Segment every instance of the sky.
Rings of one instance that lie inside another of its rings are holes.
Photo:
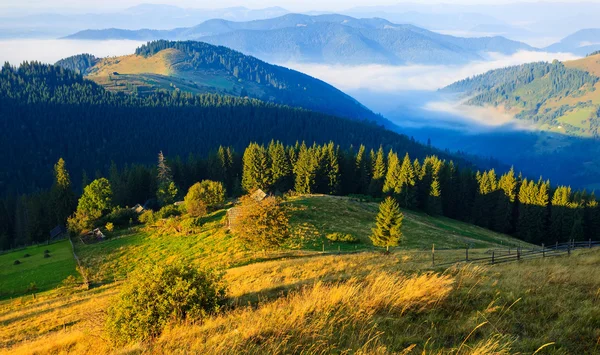
[[[326,11],[343,10],[354,7],[367,6],[393,5],[405,2],[437,4],[444,2],[454,4],[497,4],[518,2],[513,0],[378,0],[374,1],[366,0],[221,0],[217,1],[199,0],[75,0],[0,0],[0,8],[7,9],[21,9],[25,8],[31,10],[53,9],[63,11],[69,10],[74,11],[107,11],[126,8],[144,3],[167,4],[183,7],[204,8],[221,8],[239,6],[251,8],[260,8],[278,6],[285,8],[291,11],[306,11],[317,10]],[[582,0],[546,0],[545,2],[577,3]],[[600,2],[600,0],[586,0],[586,2]]]

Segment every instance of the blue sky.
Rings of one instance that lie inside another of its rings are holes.
[[[509,0],[405,0],[303,0],[223,0],[216,1],[198,0],[105,0],[98,1],[90,0],[0,0],[0,8],[9,9],[26,9],[31,10],[54,9],[65,11],[91,11],[120,9],[144,3],[152,3],[167,4],[185,7],[206,8],[219,8],[235,6],[243,6],[251,8],[259,8],[275,6],[280,6],[293,11],[326,10],[330,11],[346,9],[357,6],[391,5],[408,2],[433,4],[443,2],[453,4],[496,4],[516,2]],[[547,0],[546,2],[577,3],[581,0]],[[585,2],[600,2],[600,0],[588,0]]]

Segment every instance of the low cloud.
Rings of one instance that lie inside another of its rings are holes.
[[[427,65],[416,65],[396,66],[378,65],[377,64],[356,66],[295,63],[286,63],[282,65],[311,75],[327,82],[343,90],[353,90],[366,89],[376,92],[410,91],[415,90],[428,90],[433,91],[451,84],[457,81],[495,69],[537,61],[568,60],[579,58],[571,53],[557,53],[522,51],[510,56],[494,53],[487,53],[489,61],[477,61],[464,65],[437,65],[433,66]]]
[[[12,40],[0,40],[0,63],[9,62],[14,65],[18,65],[24,61],[39,61],[45,63],[54,63],[63,58],[74,55],[84,53],[89,53],[98,57],[117,56],[134,53],[135,49],[145,42],[125,40],[92,41],[82,40],[30,40],[24,39]]]
[[[535,126],[526,121],[519,120],[515,120],[514,116],[494,107],[470,106],[464,104],[464,101],[449,101],[444,100],[440,101],[431,101],[424,105],[423,109],[427,111],[447,114],[444,124],[455,123],[461,123],[468,131],[475,132],[479,132],[489,130],[503,129],[512,130],[528,130],[532,131],[536,129]]]

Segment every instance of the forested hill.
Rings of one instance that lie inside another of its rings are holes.
[[[600,79],[593,63],[597,62],[600,56],[591,56],[581,60],[562,63],[558,61],[533,63],[490,71],[484,74],[460,81],[441,90],[448,92],[459,92],[470,98],[465,103],[472,105],[500,107],[503,111],[514,114],[516,118],[529,121],[544,130],[577,136],[592,137],[600,137],[598,112],[600,108]]]
[[[359,120],[373,121],[391,128],[391,123],[381,116],[377,115],[343,92],[324,82],[299,72],[267,63],[227,48],[194,41],[177,42],[171,41],[155,41],[146,44],[137,49],[135,54],[121,57],[99,59],[89,55],[80,55],[64,59],[55,64],[65,68],[79,71],[111,91],[122,91],[139,95],[151,94],[157,90],[192,92],[196,94],[212,93],[259,99],[263,101],[303,108],[333,115]]]
[[[221,145],[240,151],[252,141],[266,143],[275,138],[290,145],[303,140],[309,143],[335,141],[343,147],[358,146],[393,148],[396,152],[409,152],[412,156],[421,158],[432,153],[450,159],[448,155],[417,143],[413,140],[375,125],[331,116],[320,113],[243,98],[210,94],[195,95],[178,92],[141,96],[113,93],[72,71],[56,66],[50,66],[37,63],[24,63],[18,69],[5,64],[0,74],[0,147],[6,157],[0,176],[0,194],[25,192],[48,186],[52,180],[52,166],[62,156],[69,165],[74,182],[78,185],[84,169],[90,177],[106,172],[113,161],[119,166],[132,163],[153,164],[157,153],[162,150],[169,155],[186,157],[190,154],[204,156]]]

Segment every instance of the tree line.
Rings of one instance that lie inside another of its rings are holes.
[[[70,165],[73,182],[78,189],[83,176],[107,175],[113,161],[122,168],[126,163],[152,164],[158,151],[168,147],[168,155],[186,158],[190,151],[197,156],[206,156],[219,145],[229,146],[241,152],[252,141],[267,144],[272,138],[291,145],[297,140],[322,143],[332,140],[344,146],[364,144],[369,147],[382,146],[410,152],[417,157],[434,154],[450,158],[449,154],[418,143],[408,137],[369,123],[354,121],[311,111],[244,98],[214,95],[195,95],[178,92],[170,93],[157,93],[143,97],[112,93],[70,70],[38,63],[24,63],[17,68],[5,64],[0,74],[0,148],[5,154],[4,169],[0,169],[0,196],[18,195],[48,188],[52,179],[51,173],[53,164],[61,157]],[[478,161],[483,166],[494,162]],[[455,160],[467,160],[454,156]]]
[[[532,180],[518,174],[512,169],[500,175],[493,169],[479,171],[433,155],[420,159],[412,159],[408,153],[385,148],[369,149],[364,145],[353,146],[343,149],[333,142],[308,145],[302,142],[286,145],[279,141],[272,141],[266,145],[251,142],[240,155],[231,147],[221,147],[203,159],[191,155],[185,160],[177,157],[168,161],[161,153],[156,166],[126,165],[119,169],[113,162],[106,179],[100,175],[92,182],[88,180],[82,182],[90,192],[110,190],[100,196],[110,196],[110,205],[102,205],[101,211],[107,212],[116,206],[129,207],[138,203],[157,209],[182,199],[191,187],[200,181],[210,180],[222,183],[224,193],[233,198],[258,189],[277,194],[292,191],[302,194],[361,195],[376,198],[392,197],[402,208],[422,211],[434,216],[443,216],[475,224],[498,232],[510,234],[530,243],[549,243],[596,238],[600,229],[600,208],[593,192],[575,191],[566,186],[552,186],[548,180]],[[0,209],[4,230],[0,231],[0,240],[3,249],[17,244],[46,240],[48,231],[55,225],[63,223],[75,211],[75,194],[65,163],[62,159],[54,166],[55,180],[50,190],[14,199],[6,199]],[[105,198],[89,198],[95,202]]]

